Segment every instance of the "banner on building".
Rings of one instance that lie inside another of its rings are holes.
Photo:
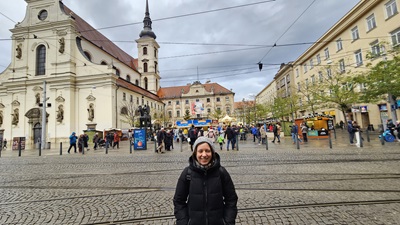
[[[204,104],[200,101],[196,102],[192,102],[191,105],[191,115],[199,115],[197,114],[202,115],[204,112]]]

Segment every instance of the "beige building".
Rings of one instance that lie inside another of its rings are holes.
[[[370,63],[374,64],[385,58],[377,57],[372,60],[366,57],[368,53],[380,55],[389,49],[400,44],[400,17],[398,12],[399,0],[361,0],[358,4],[342,18],[298,58],[294,61],[290,71],[281,74],[274,79],[279,95],[279,90],[285,82],[283,77],[294,74],[290,81],[290,86],[296,90],[300,90],[302,85],[318,85],[318,82],[334,74],[349,74],[367,70],[366,64]],[[353,112],[348,114],[348,118],[344,118],[341,112],[335,108],[319,108],[313,109],[317,113],[323,113],[335,116],[335,122],[348,119],[354,119],[364,128],[370,124],[375,125],[385,123],[388,118],[391,118],[390,111],[390,105],[383,101],[376,104],[370,104],[356,103],[352,105]],[[313,111],[309,107],[295,113],[297,117],[305,116]],[[304,97],[299,100],[299,105],[303,105],[308,100]],[[399,118],[400,110],[397,110],[397,117]]]
[[[151,22],[147,5],[145,14],[144,27],[137,40],[138,58],[134,58],[122,50],[73,12],[59,0],[25,0],[27,5],[25,18],[12,29],[12,60],[7,68],[0,75],[0,104],[1,122],[0,127],[4,138],[25,137],[29,145],[41,138],[41,130],[43,125],[46,130],[46,141],[55,143],[68,140],[69,136],[74,130],[78,135],[89,128],[100,130],[111,128],[131,128],[124,115],[127,111],[128,105],[136,108],[140,105],[149,105],[150,113],[163,112],[164,104],[156,94],[158,90],[160,77],[157,66],[159,45],[155,42],[156,37],[151,28]],[[43,108],[38,105],[44,102],[49,106],[46,111],[46,123],[42,124],[42,114]]]
[[[216,83],[212,83],[208,82],[202,85],[198,80],[192,84],[188,84],[184,86],[165,87],[158,89],[158,95],[165,105],[165,117],[167,120],[167,126],[176,124],[177,121],[183,121],[187,110],[189,111],[190,119],[204,120],[209,119],[214,120],[218,119],[213,117],[213,113],[217,110],[222,111],[222,117],[226,115],[232,115],[234,110],[234,95],[235,93]]]

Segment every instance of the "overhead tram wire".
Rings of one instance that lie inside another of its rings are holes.
[[[16,22],[6,15],[1,12],[0,13],[0,14],[15,24],[17,24],[17,22]]]
[[[277,1],[275,0],[267,0],[263,1],[252,3],[245,4],[241,5],[233,6],[217,9],[210,10],[199,12],[186,14],[168,17],[157,19],[152,19],[153,22],[156,21],[170,20],[171,19],[186,17],[191,16],[203,14],[210,13],[227,10],[255,5],[267,3]],[[143,24],[143,21],[139,22],[137,22],[124,24],[111,26],[94,29],[80,31],[82,32],[86,32],[96,30],[100,30],[117,28],[121,27],[134,25]]]
[[[291,28],[302,16],[315,2],[317,0],[313,0],[309,6],[299,15],[296,19],[285,31],[275,42],[274,44],[261,59],[258,64],[259,64],[260,68],[260,72],[262,68],[262,61],[268,54],[269,56],[269,54],[276,45],[277,42],[288,32]],[[261,63],[261,67],[260,65]]]

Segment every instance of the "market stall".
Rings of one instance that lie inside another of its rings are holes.
[[[333,117],[329,115],[323,114],[313,114],[308,116],[301,119],[296,119],[295,121],[299,128],[299,134],[301,134],[301,123],[306,122],[308,129],[307,135],[309,139],[313,139],[328,138],[329,133],[327,132],[334,129],[333,121]]]

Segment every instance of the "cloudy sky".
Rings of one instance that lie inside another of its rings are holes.
[[[153,29],[161,48],[159,52],[159,69],[162,77],[161,86],[165,87],[183,85],[199,80],[203,83],[208,81],[215,82],[235,92],[235,101],[240,101],[244,98],[249,99],[260,91],[271,82],[281,63],[286,63],[294,60],[310,46],[306,44],[291,45],[301,43],[307,43],[315,41],[352,8],[360,1],[358,0],[219,0],[149,0],[150,15],[153,22]],[[101,32],[125,51],[137,58],[136,40],[143,27],[143,21],[145,9],[145,0],[63,0],[63,3]],[[14,27],[15,23],[23,20],[27,3],[23,0],[15,0],[9,1],[1,0],[0,5],[0,71],[4,70],[9,64],[11,60],[11,34],[9,30]],[[263,70],[259,72],[257,63],[261,61],[264,65]],[[277,47],[271,47],[276,43]]]

